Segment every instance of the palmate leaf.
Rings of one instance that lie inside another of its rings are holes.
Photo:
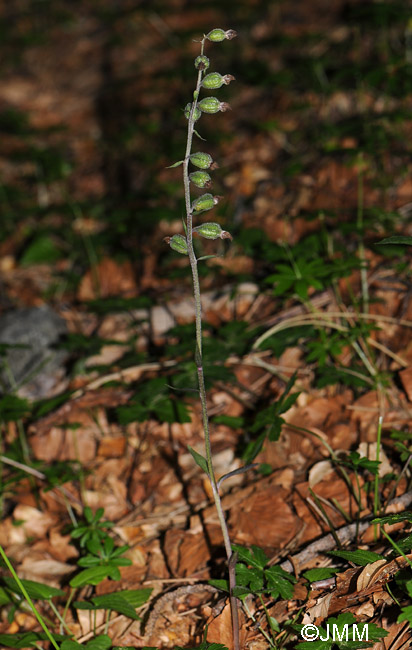
[[[293,586],[296,581],[293,575],[288,573],[278,566],[273,566],[265,570],[265,578],[267,582],[267,587],[273,599],[280,598],[286,600],[290,600],[293,596],[294,587]]]
[[[243,547],[242,546],[233,544],[232,549],[237,555],[239,561],[256,568],[263,569],[268,562],[268,558],[263,550],[259,547],[255,545],[251,545],[251,549]]]
[[[404,621],[408,621],[410,626],[412,627],[412,606],[408,606],[401,608],[401,613],[398,617],[397,622],[399,623]]]

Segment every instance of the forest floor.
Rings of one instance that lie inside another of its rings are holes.
[[[359,622],[368,623],[371,644],[336,642],[339,649],[405,650],[412,644],[411,513],[412,316],[410,246],[378,243],[395,234],[412,238],[412,11],[407,1],[319,0],[131,1],[125,0],[44,1],[20,0],[0,8],[2,47],[0,102],[0,351],[3,362],[0,413],[1,506],[0,543],[16,571],[32,598],[63,650],[74,650],[68,635],[91,648],[193,647],[201,643],[206,624],[208,642],[232,648],[229,604],[224,589],[226,570],[223,542],[208,480],[195,464],[187,446],[203,454],[203,430],[194,363],[194,305],[187,257],[170,250],[163,238],[182,232],[183,198],[181,167],[167,168],[184,156],[187,123],[182,111],[193,95],[200,38],[212,28],[236,29],[237,39],[206,45],[213,69],[237,79],[215,93],[233,109],[219,115],[204,115],[195,127],[206,141],[195,140],[194,150],[208,151],[220,166],[213,174],[213,192],[223,197],[212,214],[234,240],[195,241],[200,254],[218,256],[200,263],[204,324],[204,354],[215,468],[218,478],[254,462],[253,468],[224,480],[221,491],[232,543],[238,545],[242,649],[332,650],[332,641],[303,642],[297,625]],[[0,647],[51,647],[5,565],[0,578]],[[36,340],[35,319],[46,319],[53,332],[43,357],[16,357]],[[11,339],[4,335],[9,314],[14,314]],[[386,516],[385,526],[370,521]]]

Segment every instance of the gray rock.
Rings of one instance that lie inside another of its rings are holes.
[[[47,306],[38,307],[13,310],[0,317],[0,350],[3,343],[14,347],[6,348],[0,357],[0,393],[4,394],[17,388],[17,394],[21,397],[25,397],[34,400],[51,397],[64,388],[64,382],[65,372],[64,363],[68,355],[65,350],[56,350],[55,346],[63,335],[67,333],[66,322]]]

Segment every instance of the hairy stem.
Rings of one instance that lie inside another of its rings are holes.
[[[191,267],[195,305],[196,339],[195,361],[196,363],[205,441],[205,448],[208,473],[220,526],[222,532],[228,563],[228,569],[231,615],[232,615],[233,641],[235,650],[239,650],[239,626],[237,600],[233,594],[236,583],[235,567],[236,558],[233,554],[227,525],[221,501],[213,466],[208,410],[203,368],[202,345],[202,319],[201,296],[196,254],[194,250],[192,233],[193,225],[193,215],[191,209],[190,180],[188,171],[194,132],[194,116],[201,85],[203,70],[199,68],[196,87],[194,94],[188,121],[187,141],[186,150],[183,166],[183,177],[185,198],[186,220],[186,233],[189,262]],[[201,42],[201,55],[203,55],[205,38]]]

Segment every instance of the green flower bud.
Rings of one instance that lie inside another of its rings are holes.
[[[197,167],[201,169],[207,169],[211,168],[213,161],[212,157],[207,153],[201,152],[197,152],[190,155],[190,162]]]
[[[216,42],[220,42],[226,39],[231,40],[237,36],[237,32],[233,30],[228,30],[224,31],[223,29],[216,28],[209,32],[206,36],[209,41]]]
[[[220,102],[216,97],[206,97],[199,102],[198,106],[201,111],[209,114],[213,114],[219,112],[219,111],[224,112],[230,108],[229,104],[224,102]]]
[[[220,224],[213,222],[208,222],[194,228],[193,227],[193,232],[195,232],[201,236],[205,238],[214,240],[219,238],[223,239],[227,238],[232,239],[232,236],[226,231],[222,230]]]
[[[185,108],[184,110],[184,114],[187,120],[188,119],[189,119],[192,105],[191,103],[188,103]],[[201,110],[197,107],[196,106],[193,117],[194,121],[197,121],[201,116]]]
[[[185,237],[179,234],[176,234],[171,237],[165,237],[164,240],[167,244],[169,244],[172,249],[182,254],[188,254],[187,241]]]
[[[196,69],[205,70],[209,67],[210,63],[209,58],[203,55],[200,55],[196,57],[195,61],[195,65]]]
[[[220,198],[219,196],[214,196],[208,193],[204,194],[195,200],[192,204],[192,212],[197,213],[211,209],[219,202]]]
[[[204,171],[196,171],[189,174],[189,178],[191,182],[195,185],[200,188],[208,188],[212,185],[210,175]]]
[[[215,72],[209,74],[205,76],[202,82],[202,86],[207,89],[216,89],[220,88],[223,84],[228,85],[231,81],[235,79],[232,75],[227,75],[223,76],[219,73]]]

